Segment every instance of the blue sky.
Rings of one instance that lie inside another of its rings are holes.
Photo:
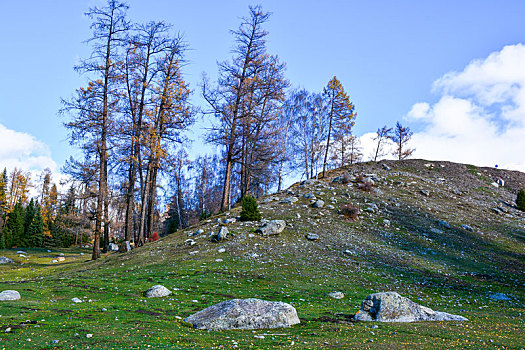
[[[489,158],[478,155],[474,149],[458,158],[457,148],[464,148],[461,142],[482,143],[475,135],[462,133],[434,134],[441,124],[464,118],[466,133],[473,123],[483,122],[477,127],[494,127],[496,131],[482,137],[510,137],[500,125],[517,125],[520,131],[525,118],[521,111],[521,93],[511,94],[516,85],[521,86],[521,73],[506,80],[501,78],[509,69],[522,71],[523,65],[515,62],[525,51],[519,44],[525,41],[525,1],[272,1],[203,1],[135,0],[130,2],[129,18],[133,21],[163,20],[174,25],[174,30],[183,33],[188,44],[186,78],[195,92],[194,103],[200,104],[198,84],[204,71],[213,79],[217,71],[216,62],[231,58],[232,37],[229,31],[237,27],[241,16],[247,15],[248,4],[261,4],[264,10],[274,13],[266,27],[269,32],[268,51],[287,63],[287,76],[293,85],[320,92],[331,77],[336,75],[349,93],[358,113],[354,134],[363,137],[363,146],[368,145],[366,135],[385,124],[394,125],[397,120],[405,121],[416,133],[414,140],[415,156],[475,163],[487,165],[497,162],[497,154]],[[103,5],[104,1],[56,0],[47,2],[35,1],[5,1],[0,12],[1,47],[0,64],[0,165],[17,165],[36,170],[47,165],[58,169],[73,151],[68,145],[66,132],[57,113],[60,107],[60,99],[69,97],[75,89],[85,84],[85,78],[74,72],[73,67],[79,58],[89,56],[90,47],[82,42],[90,37],[89,19],[83,15],[89,7]],[[478,85],[489,87],[497,83],[509,92],[510,99],[498,102],[494,90],[489,101],[480,99]],[[491,54],[502,60],[496,74],[488,74],[484,66]],[[525,155],[520,159],[515,152],[502,162],[512,167],[525,169]],[[479,61],[478,77],[486,73],[492,80],[483,79],[474,82],[466,70]],[[503,117],[503,111],[516,108],[513,124]],[[507,45],[517,49],[498,56]],[[456,80],[443,78],[455,74]]]

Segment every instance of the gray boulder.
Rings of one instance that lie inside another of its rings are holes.
[[[264,329],[289,327],[300,322],[294,307],[284,302],[273,302],[253,298],[249,299],[234,299],[222,302],[209,307],[194,314],[184,320],[190,323],[197,329],[219,330],[242,329]]]
[[[0,292],[0,301],[12,301],[19,300],[21,297],[18,291],[12,290],[7,290]]]
[[[461,225],[461,226],[464,230],[468,231],[473,232],[474,230],[471,226],[464,224]]]
[[[168,289],[165,287],[161,285],[155,285],[150,288],[144,292],[144,296],[148,298],[159,297],[164,297],[170,295],[172,292]]]
[[[258,228],[256,232],[262,234],[263,236],[276,235],[280,233],[284,230],[286,226],[286,222],[283,220],[272,220],[265,223],[265,224]]]
[[[13,263],[13,260],[9,258],[3,256],[1,257],[0,258],[0,264],[4,264]]]
[[[315,195],[314,194],[310,192],[310,193],[303,194],[305,195],[303,197],[306,199],[316,199]]]
[[[337,291],[333,291],[335,292],[332,292],[328,294],[329,296],[330,297],[334,299],[340,299],[344,298],[344,293]]]
[[[287,197],[289,198],[285,198],[280,201],[280,203],[285,204],[290,204],[290,205],[298,201],[298,198],[296,197]]]
[[[118,251],[119,249],[118,245],[114,243],[110,243],[109,245],[109,249],[112,251]]]
[[[362,303],[361,308],[355,316],[355,320],[360,321],[398,322],[436,321],[469,321],[465,317],[437,311],[431,309],[416,303],[407,298],[402,296],[395,292],[383,292],[369,295]]]

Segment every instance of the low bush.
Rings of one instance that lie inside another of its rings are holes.
[[[340,212],[351,221],[357,221],[358,219],[359,212],[359,208],[351,203],[343,205],[342,204]]]

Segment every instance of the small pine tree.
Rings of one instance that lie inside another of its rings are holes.
[[[39,205],[37,205],[33,220],[28,230],[28,235],[29,245],[32,247],[41,247],[43,243],[44,225],[43,219],[41,215],[41,209]]]
[[[516,199],[516,203],[517,209],[522,210],[520,211],[525,211],[525,190],[522,188],[521,188],[518,193]]]
[[[241,221],[258,221],[261,219],[261,215],[258,209],[258,207],[256,199],[250,195],[246,195],[241,201],[242,209],[240,216]]]

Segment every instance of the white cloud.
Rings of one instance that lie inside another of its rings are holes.
[[[490,54],[486,59],[471,61],[462,72],[449,72],[434,83],[433,91],[441,95],[439,101],[433,104],[424,102],[415,104],[407,115],[407,120],[423,124],[420,131],[414,134],[412,144],[416,149],[414,156],[420,158],[452,161],[487,166],[494,166],[525,171],[525,45],[519,44],[505,47],[501,50]]]
[[[48,146],[31,135],[27,133],[19,132],[5,127],[4,125],[0,124],[0,167],[10,169],[16,167],[26,171],[40,171],[46,168],[49,168],[54,171],[57,167],[56,162],[51,157],[51,153]]]

